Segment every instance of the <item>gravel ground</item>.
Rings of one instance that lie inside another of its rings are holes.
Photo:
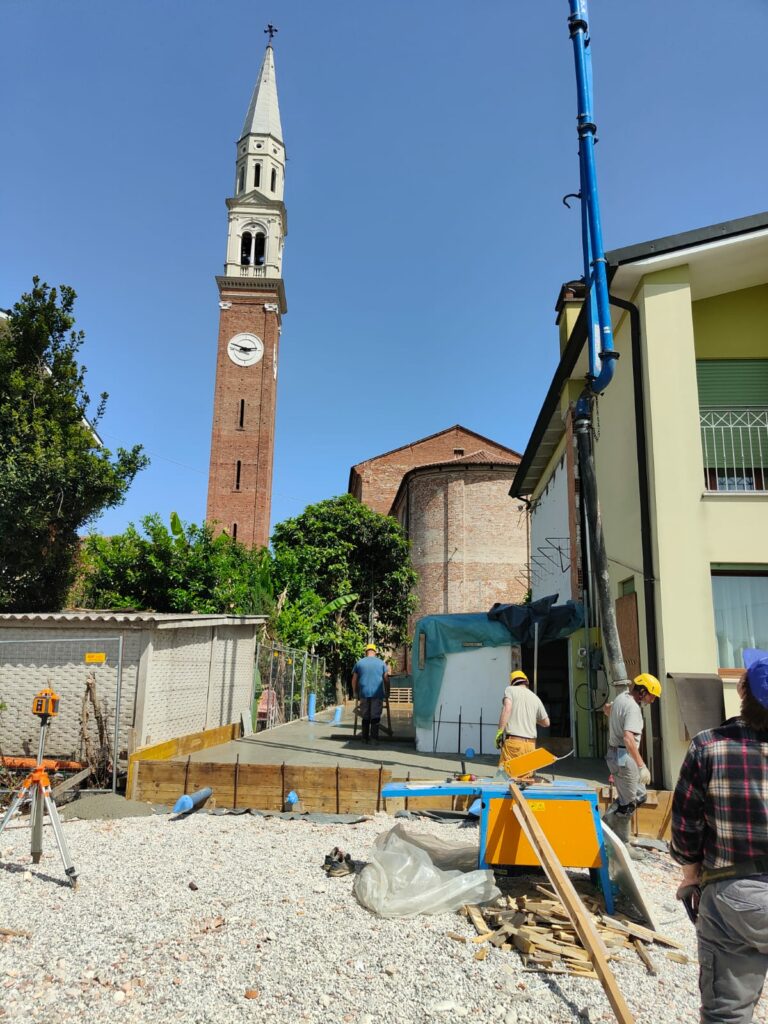
[[[457,914],[382,921],[362,908],[352,894],[353,877],[328,878],[319,866],[334,844],[363,860],[375,837],[395,823],[384,813],[359,825],[317,824],[271,818],[195,815],[175,822],[168,815],[105,821],[72,821],[63,826],[81,879],[77,893],[61,884],[62,868],[49,828],[45,829],[45,852],[40,866],[31,866],[28,828],[9,828],[0,839],[0,927],[31,931],[31,938],[0,938],[0,1022],[108,1022],[187,1022],[206,1024],[329,1022],[351,1024],[433,1024],[460,1019],[500,1023],[614,1020],[599,981],[524,972],[518,954],[491,949],[485,962],[472,959],[476,946],[453,941],[445,933],[475,934],[469,924]],[[614,970],[638,1024],[698,1021],[697,965],[671,962],[657,945],[650,950],[660,974],[650,977],[634,952],[625,951]],[[658,908],[664,932],[684,943],[687,953],[695,958],[694,931],[673,898],[677,869],[665,854],[651,852],[638,870]],[[473,834],[458,822],[409,821],[408,828],[466,842]],[[763,1004],[754,1020],[767,1021]]]

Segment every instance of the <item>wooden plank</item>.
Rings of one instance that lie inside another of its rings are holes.
[[[610,928],[634,938],[638,938],[646,942],[653,942],[679,949],[685,948],[682,944],[656,931],[647,928],[624,917],[618,919],[603,915],[601,920]]]
[[[81,771],[60,783],[51,791],[51,795],[54,801],[64,793],[78,785],[90,776],[93,769],[89,766]]]
[[[161,761],[185,755],[228,742],[239,737],[241,733],[241,727],[239,721],[211,729],[172,738],[163,742],[138,748],[131,753],[128,760],[128,776],[126,793],[133,793],[135,766],[139,761]]]
[[[468,918],[475,928],[478,935],[485,935],[493,930],[489,929],[479,908],[473,905],[465,905]]]
[[[648,973],[655,976],[658,972],[649,953],[644,943],[640,939],[635,939],[632,944],[646,968]]]
[[[557,858],[541,826],[528,806],[518,786],[512,781],[509,786],[513,802],[513,810],[527,839],[536,852],[542,866],[566,909],[583,945],[589,956],[615,1015],[620,1024],[634,1024],[634,1019],[608,963],[608,952],[591,918],[584,909],[573,885]]]

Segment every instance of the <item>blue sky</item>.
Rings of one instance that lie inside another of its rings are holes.
[[[0,129],[3,152],[0,203],[0,306],[11,306],[35,275],[76,287],[90,394],[111,393],[101,431],[108,446],[143,444],[153,460],[122,506],[104,515],[97,528],[114,533],[152,510],[200,522],[205,510],[218,313],[215,274],[222,272],[226,235],[225,199],[233,187],[235,145],[263,53],[265,23],[277,24],[276,67],[288,161],[285,187],[290,225],[283,268],[289,308],[282,333],[272,522],[297,514],[309,503],[346,491],[350,465],[458,422],[522,452],[556,364],[558,349],[553,307],[561,282],[580,274],[579,218],[561,205],[561,195],[578,189],[574,77],[565,0],[487,0],[472,5],[454,0],[318,3],[313,0],[134,0],[129,4],[91,0],[3,0]],[[768,209],[765,50],[768,10],[765,0],[665,0],[591,0],[599,168],[606,247],[613,248]]]

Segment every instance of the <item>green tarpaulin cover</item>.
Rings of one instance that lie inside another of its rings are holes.
[[[417,622],[414,637],[412,656],[413,710],[415,724],[421,728],[431,728],[434,714],[442,684],[447,655],[479,647],[511,646],[515,642],[508,629],[499,622],[489,620],[487,613],[467,613],[461,614],[426,616]]]

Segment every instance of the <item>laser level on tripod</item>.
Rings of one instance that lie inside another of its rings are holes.
[[[33,699],[32,713],[40,719],[40,737],[36,766],[23,782],[13,798],[0,824],[0,834],[27,802],[31,805],[31,852],[33,864],[39,864],[42,854],[44,813],[47,811],[65,871],[72,888],[77,888],[77,873],[71,858],[62,829],[56,806],[51,794],[50,780],[44,756],[46,734],[50,719],[58,715],[60,698],[49,686],[40,691]]]

